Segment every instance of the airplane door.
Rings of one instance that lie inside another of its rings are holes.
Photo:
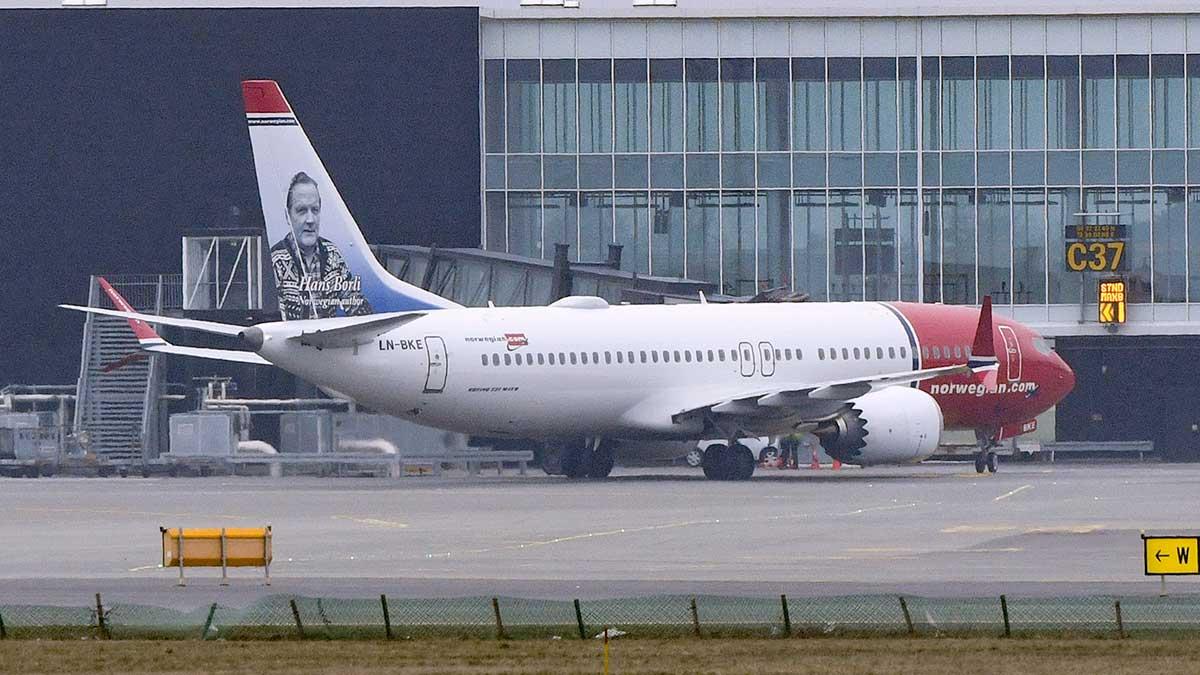
[[[444,340],[437,336],[426,336],[424,340],[428,359],[427,376],[424,393],[441,393],[445,387],[447,376],[447,355]]]
[[[767,377],[773,376],[775,369],[774,349],[770,342],[758,342],[761,370],[762,376]]]
[[[738,347],[739,355],[739,359],[741,366],[741,376],[748,377],[754,375],[756,369],[755,350],[749,342],[741,342]]]
[[[1021,379],[1022,371],[1022,356],[1018,339],[1011,327],[1002,325],[998,328],[1003,341],[1006,354],[1007,374],[1008,382],[1017,381]]]

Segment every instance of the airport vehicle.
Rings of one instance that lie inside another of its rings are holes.
[[[544,461],[548,470],[572,477],[605,477],[612,470],[615,444],[621,441],[688,441],[722,439],[704,452],[703,469],[709,479],[749,479],[757,460],[741,439],[804,432],[816,433],[829,456],[860,465],[916,462],[934,453],[944,428],[974,429],[980,444],[976,470],[995,470],[994,443],[1031,429],[1034,418],[1064,397],[1074,385],[1073,372],[1032,330],[1010,319],[993,316],[989,298],[980,308],[890,302],[714,304],[612,306],[599,297],[567,297],[546,307],[466,308],[390,276],[374,256],[275,81],[244,81],[243,93],[283,321],[246,326],[141,314],[119,301],[117,309],[63,307],[128,318],[146,351],[273,365],[372,408],[423,424],[491,438],[540,439],[551,449]],[[246,350],[196,348],[166,343],[147,322],[238,338]]]

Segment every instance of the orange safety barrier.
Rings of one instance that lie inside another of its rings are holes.
[[[164,568],[175,567],[179,569],[178,586],[184,586],[184,567],[222,567],[221,585],[228,585],[228,567],[264,567],[266,585],[270,585],[269,569],[272,558],[272,530],[269,525],[264,528],[160,528],[162,539],[162,564]]]

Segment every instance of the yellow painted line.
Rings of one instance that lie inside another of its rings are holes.
[[[1013,496],[1033,487],[1032,485],[1026,484],[997,497],[992,500],[998,502]]]
[[[370,526],[400,529],[410,527],[406,523],[373,518],[363,518],[341,515],[335,515],[331,517],[336,520],[344,520]]]

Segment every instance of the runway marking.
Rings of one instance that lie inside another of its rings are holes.
[[[1013,496],[1025,490],[1030,489],[1033,487],[1031,484],[1026,484],[997,497],[992,500],[998,502]]]
[[[842,516],[859,515],[865,513],[881,511],[893,510],[916,507],[918,504],[914,502],[912,503],[898,504],[875,507],[868,507],[857,509],[851,511],[839,513],[835,515]]]
[[[149,570],[154,569],[162,569],[161,564],[157,564],[153,565],[148,565],[130,568],[126,571],[132,572],[136,572]]]
[[[336,520],[344,520],[370,526],[401,529],[410,527],[407,523],[373,518],[363,518],[341,515],[335,515],[331,517]]]
[[[207,514],[180,512],[161,512],[118,509],[76,508],[42,508],[18,507],[11,510],[18,512],[31,513],[66,513],[119,515],[138,516],[185,517],[203,517],[245,520],[250,520],[251,516],[228,514]]]
[[[1010,532],[1020,529],[1016,526],[1002,525],[959,525],[941,529],[940,532],[949,534],[970,533],[989,533]]]
[[[796,514],[778,514],[764,517],[729,519],[716,518],[684,521],[647,526],[624,528],[562,536],[544,540],[537,540],[486,548],[470,549],[457,552],[431,553],[426,554],[426,559],[439,558],[447,558],[457,555],[482,554],[505,550],[517,550],[540,547],[600,537],[605,537],[705,525],[770,522],[786,520],[804,520],[817,517],[806,512]],[[874,507],[867,507],[834,514],[834,516],[852,516],[866,513],[911,508],[918,506],[916,502],[900,504],[891,504]]]

